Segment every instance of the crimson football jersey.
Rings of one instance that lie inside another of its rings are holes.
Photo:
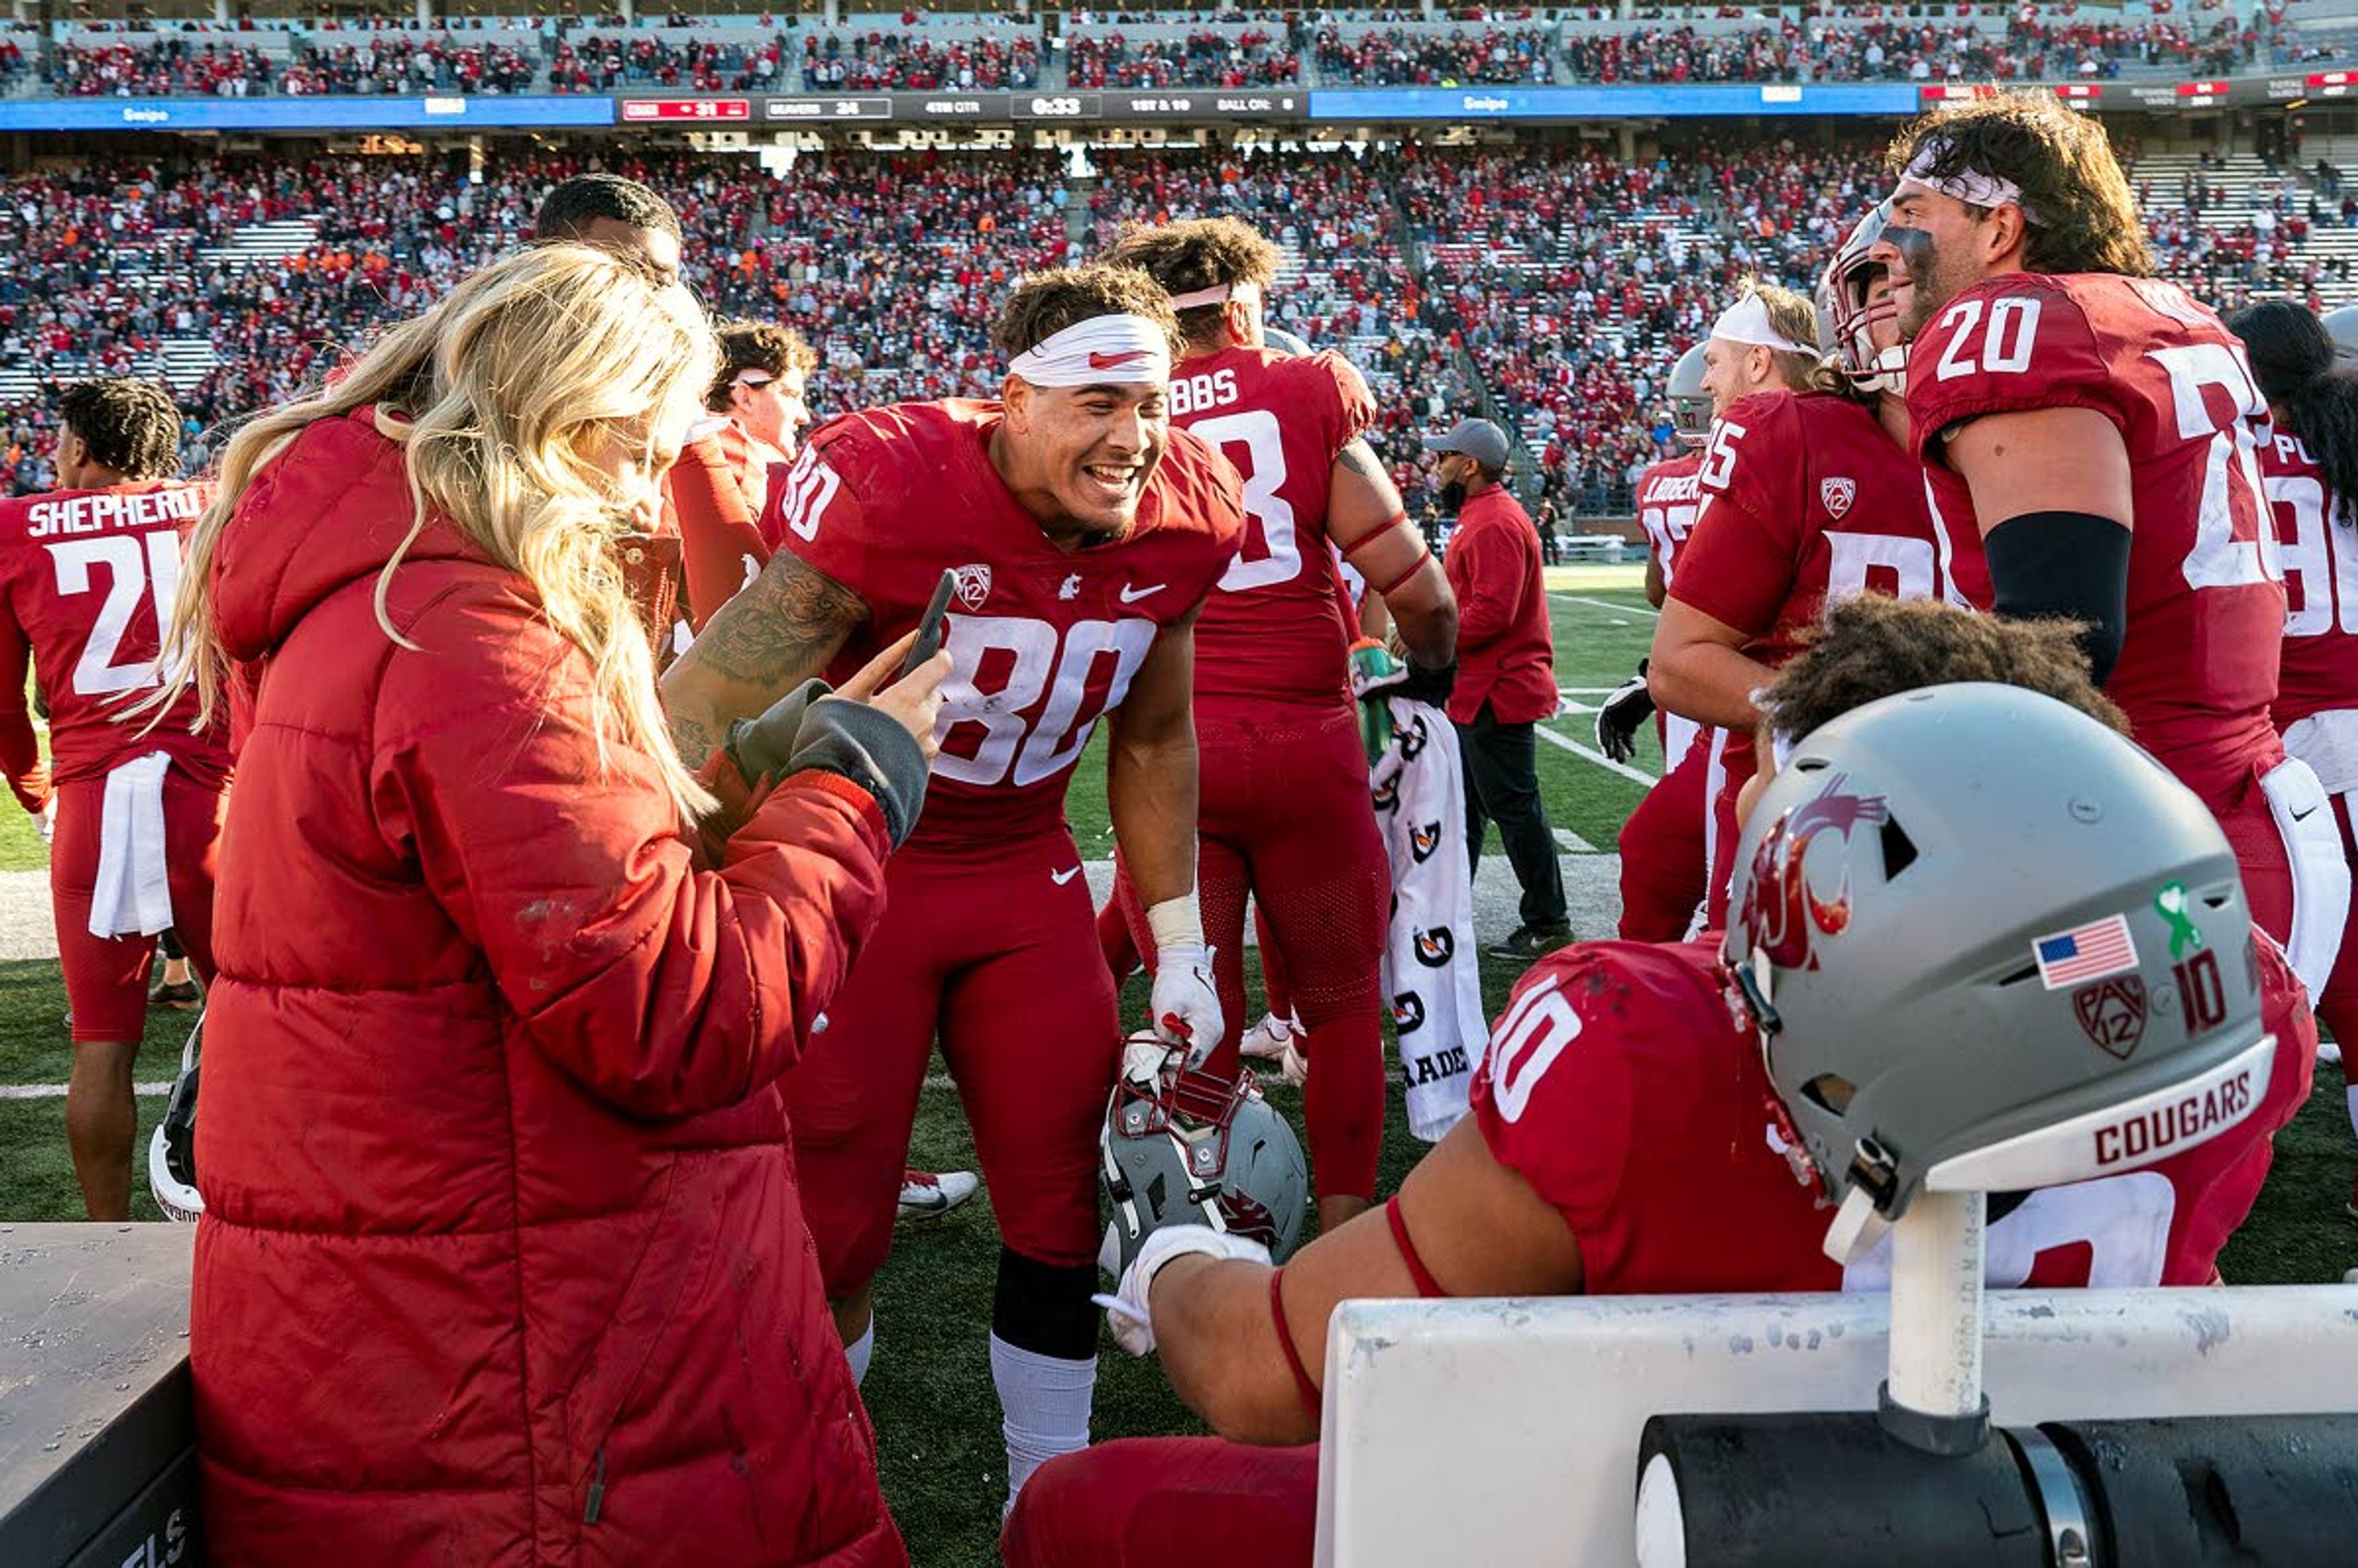
[[[2132,474],[2134,518],[2124,642],[2105,689],[2130,718],[2136,738],[2218,811],[2284,753],[2270,720],[2285,623],[2285,595],[2266,528],[2253,423],[2266,414],[2241,342],[2176,283],[2102,274],[2053,276],[2016,273],[1987,279],[1958,294],[1912,343],[1907,380],[1913,438],[1925,464],[1956,585],[1976,608],[1991,608],[1992,588],[1969,488],[1944,462],[1944,434],[1978,416],[2063,406],[2093,408],[2120,430]]]
[[[2279,682],[2272,714],[2279,730],[2320,711],[2358,708],[2358,528],[2337,521],[2338,500],[2329,493],[2321,469],[2301,439],[2288,431],[2264,429],[2258,453],[2265,491],[2272,509],[2277,547],[2288,600]]]
[[[230,758],[220,729],[190,733],[198,705],[193,690],[184,694],[151,730],[148,715],[125,713],[158,684],[159,628],[170,619],[180,579],[184,535],[211,499],[209,486],[150,482],[102,490],[59,491],[0,502],[0,686],[11,708],[0,721],[15,731],[6,750],[21,752],[32,737],[21,706],[28,652],[48,704],[52,770],[59,784],[102,776],[121,762],[162,750],[204,783],[217,783],[227,772]]]
[[[1675,579],[1677,563],[1698,514],[1701,496],[1698,473],[1704,456],[1698,449],[1653,465],[1643,472],[1636,491],[1637,510],[1665,588]]]
[[[1373,424],[1373,398],[1356,369],[1333,351],[1298,357],[1266,348],[1235,348],[1183,362],[1173,373],[1170,399],[1173,420],[1228,457],[1242,477],[1246,526],[1242,543],[1197,622],[1195,689],[1199,697],[1293,702],[1334,708],[1348,698],[1345,667],[1348,642],[1325,529],[1331,477],[1338,454]]]
[[[1821,1250],[1833,1212],[1794,1171],[1757,1038],[1739,1023],[1716,961],[1719,935],[1686,944],[1585,943],[1543,958],[1517,985],[1471,1084],[1471,1107],[1490,1153],[1558,1210],[1578,1239],[1587,1294],[1881,1289],[1888,1285],[1888,1243],[1842,1267]],[[2259,967],[2264,1025],[2277,1036],[2274,1068],[2266,1096],[2249,1118],[2216,1139],[2142,1171],[2039,1191],[2014,1206],[1994,1204],[1985,1271],[1993,1287],[2201,1285],[2212,1280],[2219,1249],[2247,1213],[2269,1166],[2272,1136],[2309,1096],[2317,1038],[2305,997],[2273,943],[2256,933],[2249,955]]]
[[[1948,591],[1920,466],[1887,433],[1868,408],[1843,396],[1776,391],[1740,399],[1716,419],[1698,471],[1702,505],[1668,589],[1670,596],[1749,637],[1743,653],[1773,668],[1798,654],[1829,601],[1872,590],[1903,598],[1932,597]],[[1752,773],[1750,733],[1729,730],[1723,750],[1731,787]]]
[[[1055,546],[990,464],[988,446],[1002,413],[995,402],[950,400],[886,406],[836,418],[814,435],[786,474],[772,484],[764,534],[864,600],[870,611],[828,673],[840,682],[916,624],[945,568],[957,574],[945,643],[953,659],[936,730],[940,745],[917,838],[927,842],[993,841],[1060,824],[1066,780],[1102,712],[1119,706],[1160,630],[1196,609],[1234,557],[1243,524],[1238,481],[1233,468],[1184,431],[1175,430],[1141,497],[1132,530],[1120,540],[1068,552]]]

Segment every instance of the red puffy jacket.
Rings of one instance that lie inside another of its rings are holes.
[[[206,1527],[215,1562],[264,1564],[903,1564],[906,1553],[880,1498],[871,1433],[827,1312],[790,1166],[779,1076],[882,913],[886,835],[874,801],[833,774],[802,773],[762,800],[716,871],[701,870],[651,765],[619,746],[600,764],[588,722],[587,661],[543,622],[528,586],[442,522],[429,524],[392,577],[386,610],[414,650],[388,639],[371,603],[380,569],[410,527],[402,455],[365,414],[315,423],[251,484],[222,539],[209,588],[219,628],[255,700],[224,838],[198,1153],[206,1211],[198,1237],[191,1342]]]

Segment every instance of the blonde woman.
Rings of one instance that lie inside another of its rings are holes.
[[[207,712],[239,696],[243,759],[226,831],[197,1162],[202,1197],[191,1334],[208,1544],[222,1563],[900,1564],[906,1557],[877,1488],[871,1432],[821,1297],[773,1081],[790,1067],[883,907],[882,860],[914,823],[945,656],[877,692],[904,650],[890,649],[840,696],[763,714],[693,776],[666,740],[647,647],[606,548],[651,499],[717,362],[711,334],[688,297],[611,253],[556,244],[500,261],[384,340],[326,393],[255,419],[226,449],[219,498],[197,527],[178,625]]]

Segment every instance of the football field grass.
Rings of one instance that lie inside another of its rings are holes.
[[[1004,1489],[1003,1456],[986,1344],[996,1250],[987,1193],[950,1217],[901,1232],[893,1259],[878,1283],[878,1350],[864,1390],[877,1428],[885,1490],[917,1563],[927,1568],[976,1568],[996,1562],[995,1537]],[[1541,786],[1554,827],[1579,845],[1610,853],[1620,825],[1660,763],[1650,726],[1643,731],[1638,762],[1626,773],[1594,756],[1588,708],[1635,669],[1653,628],[1633,568],[1574,568],[1551,573],[1558,679],[1574,710],[1543,728],[1556,739],[1540,748]],[[2358,1156],[2343,1112],[2341,1072],[2323,1068],[2309,1107],[2277,1141],[2276,1168],[2252,1217],[2225,1251],[2223,1270],[2236,1283],[2332,1281],[2358,1264],[2358,1229],[2342,1213]],[[77,1218],[81,1208],[64,1142],[62,1099],[44,1091],[68,1076],[63,995],[53,961],[0,962],[0,1221]],[[1170,1396],[1154,1361],[1133,1361],[1105,1340],[1101,1352],[1095,1432],[1100,1438],[1202,1430]],[[923,1093],[911,1161],[930,1169],[974,1169],[974,1152],[953,1091],[935,1083]],[[1109,857],[1100,748],[1092,747],[1071,789],[1071,817],[1085,856]],[[138,1076],[159,1084],[172,1077],[188,1019],[166,1012],[151,1019]],[[1422,1149],[1407,1136],[1396,1087],[1383,1150],[1382,1185],[1391,1191]],[[38,868],[42,851],[19,812],[0,812],[0,870]],[[1519,968],[1484,959],[1485,1002],[1494,1017]],[[1273,1083],[1269,1098],[1299,1123],[1300,1094]],[[1124,1017],[1143,1014],[1144,984],[1134,979],[1124,992]],[[1577,906],[1572,915],[1582,937],[1611,935]],[[151,1097],[141,1101],[142,1138],[162,1106]],[[141,1177],[135,1205],[140,1218],[157,1218]],[[1248,952],[1248,985],[1258,1010],[1258,966]]]

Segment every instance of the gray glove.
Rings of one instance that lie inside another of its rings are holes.
[[[813,678],[778,700],[759,718],[731,724],[724,749],[750,786],[816,768],[853,781],[874,798],[884,816],[892,846],[899,849],[919,821],[930,767],[915,738],[896,719],[862,702],[834,697],[826,682]]]

